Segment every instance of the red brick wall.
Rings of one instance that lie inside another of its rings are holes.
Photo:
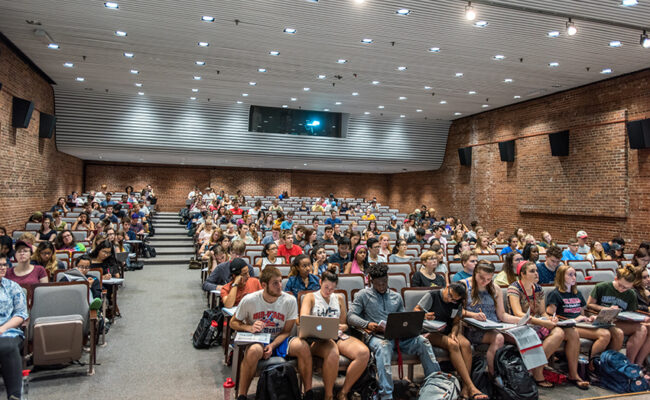
[[[59,152],[56,148],[54,139],[40,139],[38,134],[40,112],[54,114],[54,97],[51,85],[10,50],[4,43],[0,41],[0,81],[4,85],[0,91],[0,170],[3,176],[0,180],[0,225],[5,226],[10,231],[24,228],[24,224],[32,211],[49,209],[56,201],[58,197],[82,188],[82,160]],[[12,102],[14,96],[33,101],[35,107],[28,129],[12,128]]]
[[[585,229],[592,237],[607,239],[619,234],[636,244],[650,238],[650,150],[629,150],[624,121],[650,117],[650,69],[640,72],[458,120],[450,128],[444,163],[440,169],[432,172],[390,175],[389,203],[410,211],[424,203],[438,210],[438,215],[455,215],[467,222],[474,219],[492,231],[499,226],[510,232],[518,225],[539,238],[541,230],[548,230],[556,238],[566,240],[580,229]],[[570,129],[570,157],[551,157],[547,135],[534,135]],[[516,161],[511,163],[500,162],[497,142],[516,138]],[[473,145],[472,167],[460,167],[457,148]]]
[[[161,210],[174,211],[185,205],[185,197],[196,184],[203,190],[208,185],[217,190],[223,190],[232,195],[239,189],[245,195],[278,195],[286,189],[293,196],[320,196],[334,193],[340,197],[377,198],[381,202],[388,198],[388,176],[379,174],[349,174],[299,171],[242,169],[167,165],[152,165],[140,164],[87,162],[85,167],[86,171],[85,190],[98,190],[102,184],[106,184],[109,191],[122,191],[129,184],[139,190],[151,183],[159,198]]]

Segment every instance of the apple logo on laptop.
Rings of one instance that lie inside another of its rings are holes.
[[[323,330],[322,324],[321,326],[320,324],[316,326],[316,330],[320,332],[321,331]]]
[[[404,321],[406,322],[403,322],[403,327],[407,327],[408,326],[408,322]]]

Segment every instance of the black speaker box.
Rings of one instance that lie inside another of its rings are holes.
[[[52,115],[41,113],[40,116],[39,134],[39,138],[51,139],[56,123],[56,117]]]
[[[2,84],[0,81],[0,91],[2,88]]]
[[[499,147],[500,157],[501,161],[508,162],[515,162],[515,140],[507,141],[498,143]]]
[[[33,102],[21,98],[13,97],[13,115],[12,126],[16,128],[27,128],[29,124],[34,108]]]
[[[464,148],[459,148],[458,151],[460,162],[461,165],[466,166],[471,166],[472,151],[472,147],[466,147]]]
[[[549,141],[550,143],[552,156],[569,156],[569,130],[549,134]]]
[[[627,123],[627,132],[629,140],[629,144],[631,149],[639,149],[650,148],[650,119],[644,119],[646,120],[633,121]]]

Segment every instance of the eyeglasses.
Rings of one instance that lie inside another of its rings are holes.
[[[8,268],[8,263],[4,262],[6,263],[0,263],[0,268]]]

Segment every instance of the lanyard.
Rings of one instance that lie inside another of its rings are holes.
[[[536,310],[534,310],[535,304],[535,288],[533,285],[533,291],[532,296],[533,300],[532,305],[529,297],[526,293],[526,291],[521,281],[518,281],[519,284],[524,294],[525,295],[532,313],[533,311],[536,312]]]

